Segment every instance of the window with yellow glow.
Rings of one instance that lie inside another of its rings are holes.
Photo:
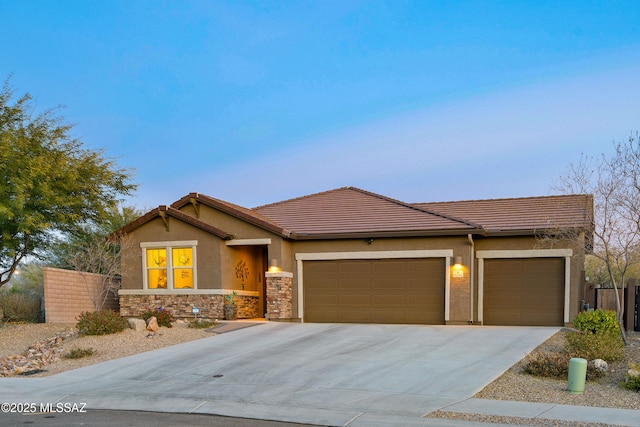
[[[194,268],[195,242],[188,242],[194,244],[194,246],[184,247],[146,247],[154,244],[143,244],[145,257],[144,264],[146,272],[146,284],[148,289],[194,289],[195,285]]]
[[[167,251],[164,249],[147,249],[146,253],[147,265],[147,279],[148,287],[154,289],[167,289],[167,267],[166,261]]]
[[[192,261],[192,248],[172,248],[173,272],[173,287],[177,289],[193,288],[193,276],[192,272],[193,268]]]

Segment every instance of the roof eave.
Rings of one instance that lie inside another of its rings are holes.
[[[442,230],[394,231],[373,231],[351,232],[321,233],[292,233],[289,237],[293,240],[331,240],[354,239],[385,238],[398,238],[421,237],[456,236],[465,236],[469,234],[480,234],[485,235],[484,230],[476,229],[453,229],[451,230]]]

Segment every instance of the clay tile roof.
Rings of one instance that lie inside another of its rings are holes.
[[[591,229],[592,225],[593,199],[591,195],[561,195],[555,196],[462,201],[417,203],[411,205],[418,207],[431,210],[454,216],[463,218],[481,225],[490,233],[532,232],[568,228]]]
[[[324,238],[366,236],[370,237],[385,236],[406,236],[458,234],[464,234],[481,229],[475,224],[446,214],[438,213],[353,187],[345,187],[253,208],[253,211],[293,231],[292,238],[300,239],[309,238]]]
[[[201,203],[219,210],[262,228],[269,230],[284,237],[289,237],[291,232],[269,218],[253,210],[202,194],[198,193],[191,193],[170,205],[175,209],[179,209],[190,203],[192,198]]]
[[[213,226],[190,215],[184,213],[170,206],[159,206],[126,225],[119,230],[111,234],[111,236],[116,236],[129,233],[146,223],[156,218],[164,215],[172,217],[197,227],[203,230],[226,240],[232,239],[233,235]]]

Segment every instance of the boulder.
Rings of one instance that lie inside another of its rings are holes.
[[[147,323],[142,319],[134,318],[130,318],[129,317],[128,322],[130,328],[136,331],[144,331],[147,327]]]
[[[149,318],[146,323],[146,329],[149,331],[153,332],[157,332],[158,330],[158,325],[157,318],[154,316],[153,316]]]
[[[607,362],[601,359],[597,359],[593,360],[593,365],[597,371],[601,372],[605,372],[609,370],[608,364]]]

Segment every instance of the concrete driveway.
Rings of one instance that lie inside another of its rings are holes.
[[[190,412],[337,426],[405,424],[425,425],[422,415],[466,399],[481,389],[555,332],[558,328],[515,327],[436,326],[265,323],[253,327],[43,378],[0,378],[0,402],[56,402],[87,403],[87,409],[128,409],[168,412]]]

